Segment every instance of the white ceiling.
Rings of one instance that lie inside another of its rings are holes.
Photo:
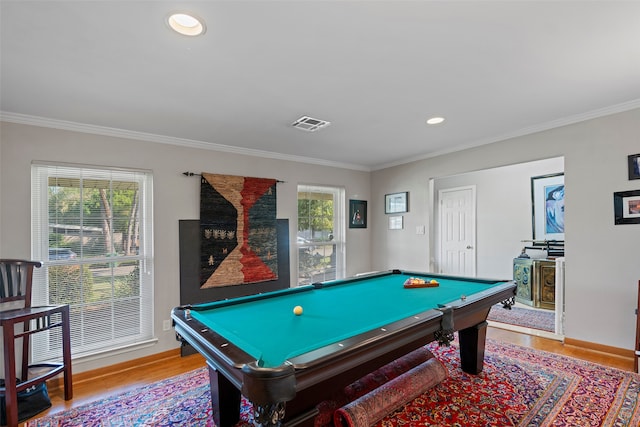
[[[3,120],[77,129],[158,141],[370,170],[488,143],[594,117],[640,107],[640,1],[269,1],[55,1],[1,0],[1,77],[0,108]],[[193,12],[206,20],[207,30],[203,37],[190,38],[173,33],[164,22],[168,13],[176,10]],[[290,124],[303,115],[330,121],[331,125],[313,134],[292,128]],[[447,120],[439,126],[426,126],[426,118],[443,115]]]

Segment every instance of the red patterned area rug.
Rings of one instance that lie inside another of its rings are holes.
[[[546,352],[523,348],[519,346],[488,340],[483,373],[475,376],[461,372],[457,347],[438,347],[430,344],[432,352],[449,368],[449,377],[439,384],[380,421],[377,427],[408,426],[504,427],[509,426],[544,427],[558,426],[569,427],[640,427],[640,375]]]
[[[202,368],[197,370],[102,400],[91,403],[69,410],[27,422],[25,427],[111,427],[164,426],[204,427],[215,426],[212,420],[208,369]]]
[[[488,320],[501,323],[546,331],[549,332],[554,332],[555,328],[555,313],[550,310],[537,310],[519,307],[513,307],[510,309],[505,309],[502,304],[497,304],[492,307],[488,316]]]
[[[503,427],[512,426],[545,427],[557,426],[574,427],[636,427],[640,425],[640,375],[545,352],[527,349],[519,346],[487,340],[484,372],[477,376],[461,373],[457,346],[441,347],[431,343],[428,347],[449,371],[449,377],[378,422],[377,427],[447,426],[462,427]],[[205,368],[104,400],[28,422],[26,427],[101,426],[212,426],[208,376]],[[247,419],[247,407],[242,416]]]

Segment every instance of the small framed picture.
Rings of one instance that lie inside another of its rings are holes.
[[[630,180],[640,179],[640,154],[628,155],[628,175]]]
[[[367,228],[367,201],[359,200],[349,200],[349,228]]]
[[[623,224],[640,224],[640,190],[631,191],[614,192],[614,207],[615,223],[616,225]]]
[[[403,213],[408,212],[408,192],[398,192],[400,193],[385,194],[385,214]]]
[[[389,221],[389,229],[392,230],[399,230],[403,229],[403,217],[402,215],[399,215],[395,216],[390,216],[388,217]]]

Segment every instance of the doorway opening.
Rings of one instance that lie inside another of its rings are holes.
[[[430,270],[444,274],[465,275],[503,280],[514,280],[514,261],[521,253],[523,248],[534,236],[531,177],[564,172],[564,158],[560,157],[482,170],[457,175],[433,178],[429,183],[432,205],[430,232],[434,238],[431,242]],[[563,340],[564,288],[564,263],[561,273],[556,274],[555,290],[551,306],[539,307],[518,303],[509,314],[521,313],[530,319],[551,317],[554,329],[548,333],[549,328],[537,325],[533,327],[512,323],[491,322],[497,325],[533,335],[542,335]],[[464,272],[468,265],[474,265],[471,275]],[[466,192],[471,192],[468,206],[464,201]],[[457,240],[458,246],[451,246]]]

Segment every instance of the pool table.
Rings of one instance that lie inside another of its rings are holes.
[[[489,280],[393,270],[221,301],[177,307],[172,310],[172,319],[178,340],[191,345],[204,356],[209,367],[214,420],[219,427],[234,425],[239,419],[241,394],[252,402],[257,423],[268,425],[310,424],[317,413],[316,405],[336,391],[374,370],[434,340],[447,345],[453,338],[454,331],[458,332],[462,370],[474,374],[482,372],[488,312],[492,305],[513,298],[517,286],[511,281]],[[407,288],[403,285],[408,278],[421,278],[426,281],[437,280],[438,287]],[[293,313],[296,306],[302,307],[302,315]]]

